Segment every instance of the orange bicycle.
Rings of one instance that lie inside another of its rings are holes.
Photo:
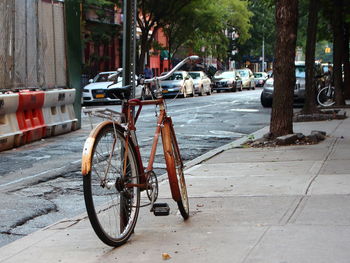
[[[87,212],[92,226],[96,234],[105,244],[116,247],[125,243],[134,231],[140,208],[147,205],[151,207],[150,211],[158,216],[169,215],[170,207],[165,203],[155,203],[158,196],[158,180],[153,170],[153,166],[159,137],[161,135],[166,166],[172,197],[177,204],[183,219],[189,218],[189,204],[183,168],[184,168],[171,119],[166,112],[166,103],[162,96],[162,92],[159,81],[167,78],[189,60],[197,60],[198,56],[191,56],[182,61],[167,74],[163,76],[145,80],[144,83],[154,83],[156,87],[155,95],[156,99],[148,101],[141,101],[137,99],[130,99],[131,87],[115,88],[108,90],[108,96],[117,97],[123,101],[121,113],[106,109],[93,109],[84,111],[90,115],[104,118],[105,120],[95,127],[91,132],[84,145],[82,160],[82,167],[84,196]],[[136,122],[144,105],[154,105],[158,108],[157,115],[157,125],[154,135],[153,142],[148,164],[145,169],[143,165],[136,135]],[[145,192],[149,201],[145,204],[140,203],[140,191]]]

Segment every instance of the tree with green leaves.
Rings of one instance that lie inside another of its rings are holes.
[[[178,19],[178,15],[182,9],[186,7],[193,0],[171,0],[173,1],[165,0],[138,0],[138,8],[139,14],[137,18],[138,25],[141,31],[140,42],[140,54],[137,62],[138,68],[138,72],[143,72],[145,58],[147,53],[151,48],[156,34],[159,30],[167,25],[167,21],[172,20]]]
[[[251,12],[248,10],[246,1],[236,0],[220,0],[216,2],[208,0],[193,0],[189,5],[180,12],[177,19],[167,21],[164,31],[169,40],[169,52],[172,57],[179,48],[183,47],[201,56],[213,55],[218,58],[222,59],[227,57],[228,39],[225,33],[227,29],[234,29],[240,36],[238,41],[243,42],[250,37],[249,33]]]
[[[266,0],[250,0],[248,7],[253,14],[250,19],[251,27],[249,31],[251,38],[247,41],[243,43],[237,43],[237,47],[239,51],[235,56],[235,60],[243,64],[243,55],[248,56],[262,56],[262,44],[264,40],[264,49],[265,57],[273,58],[275,39],[275,17],[274,12],[275,8],[274,1]]]

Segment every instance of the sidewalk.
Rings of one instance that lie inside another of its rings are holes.
[[[191,217],[185,223],[177,212],[175,204],[170,198],[169,188],[166,181],[161,182],[160,201],[168,202],[171,207],[171,214],[166,217],[155,217],[145,208],[141,209],[134,235],[124,246],[114,249],[104,245],[95,235],[85,214],[72,219],[64,220],[0,248],[0,262],[159,262],[163,262],[162,253],[168,253],[171,257],[168,262],[217,262],[258,263],[265,262],[312,263],[349,262],[350,254],[350,119],[316,122],[294,123],[294,132],[301,132],[307,135],[313,130],[326,131],[328,136],[326,140],[316,145],[307,145],[270,148],[235,148],[242,143],[243,139],[228,144],[187,163],[186,177],[190,201]],[[269,130],[266,128],[255,133],[255,138],[260,137]]]

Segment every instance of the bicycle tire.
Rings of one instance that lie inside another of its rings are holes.
[[[325,87],[318,92],[317,97],[317,101],[319,104],[320,105],[325,107],[329,107],[335,104],[335,98],[334,94],[335,90],[334,87]],[[328,89],[330,88],[330,90]],[[331,94],[328,94],[329,93]]]
[[[173,199],[176,201],[180,212],[182,216],[185,220],[189,218],[189,202],[187,192],[186,184],[183,169],[183,164],[180,153],[175,134],[172,124],[171,120],[168,116],[164,121],[164,125],[162,129],[162,139],[163,143],[164,153],[166,164],[170,187]]]
[[[90,222],[96,234],[102,242],[113,247],[117,247],[125,243],[130,237],[134,230],[138,218],[140,201],[140,189],[136,187],[125,188],[126,182],[139,184],[138,165],[134,148],[130,140],[128,143],[128,157],[126,171],[126,177],[122,178],[123,176],[125,145],[124,129],[117,124],[115,132],[112,122],[102,127],[97,133],[92,132],[91,134],[95,134],[91,157],[91,168],[89,173],[83,177],[83,184],[85,204]]]

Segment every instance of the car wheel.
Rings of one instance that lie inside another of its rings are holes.
[[[230,91],[235,92],[237,91],[236,85],[233,84],[233,85]]]
[[[253,81],[252,85],[253,84],[251,88],[253,89],[251,90],[255,90],[255,83]]]
[[[141,94],[141,98],[139,99],[143,100],[141,101],[146,100],[145,90],[143,89]]]
[[[263,95],[263,92],[261,95],[261,103],[263,107],[267,108],[272,106],[272,100],[270,99],[265,98]]]
[[[207,95],[211,95],[212,93],[211,89],[210,87],[207,93]]]
[[[204,94],[204,90],[202,85],[200,88],[199,96],[203,96]]]

